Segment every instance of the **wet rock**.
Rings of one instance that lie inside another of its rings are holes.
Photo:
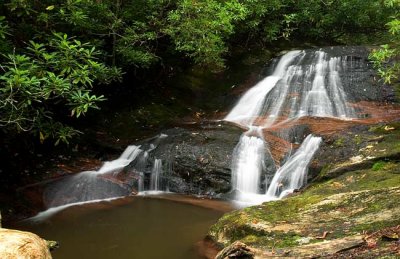
[[[239,140],[242,130],[232,126],[215,124],[207,125],[201,127],[188,130],[189,129],[176,128],[163,131],[167,136],[152,153],[153,156],[162,159],[164,172],[167,172],[168,189],[173,192],[209,195],[213,195],[228,192],[231,188],[231,159],[232,153]]]
[[[368,233],[399,225],[400,201],[400,165],[399,161],[400,147],[398,143],[399,130],[396,123],[392,123],[393,131],[388,131],[382,136],[380,128],[384,129],[386,125],[382,125],[378,128],[374,127],[367,132],[356,132],[362,137],[362,141],[352,140],[360,143],[361,147],[353,153],[354,157],[360,156],[362,158],[335,162],[331,160],[325,176],[319,179],[300,192],[284,199],[228,213],[217,222],[209,231],[209,235],[215,242],[226,247],[238,240],[251,249],[257,248],[254,255],[263,258],[270,256],[317,257],[334,256],[344,253],[343,250],[352,249],[361,245],[367,249],[372,249],[362,240],[368,238]],[[391,253],[389,249],[375,243],[376,253],[383,254]],[[349,141],[345,140],[338,142],[335,136],[332,141],[324,144],[346,146]],[[331,149],[339,149],[343,147],[335,147]],[[329,161],[329,157],[324,158]]]
[[[235,242],[218,253],[215,259],[222,259],[237,258],[250,259],[254,258],[254,254],[248,246],[241,242],[236,241],[238,242]]]
[[[74,175],[65,177],[57,181],[46,186],[43,195],[43,200],[44,204],[47,208],[59,206],[71,203],[81,202],[93,200],[124,196],[129,195],[132,191],[132,186],[126,184],[126,182],[117,181],[116,176],[107,177],[107,175],[102,175],[98,176],[89,171],[88,172],[84,172]]]
[[[48,248],[46,241],[42,239],[38,236],[32,233],[28,232],[14,230],[8,229],[0,228],[0,258],[21,258],[44,259],[51,259],[52,257]]]
[[[346,132],[338,133],[325,139],[324,143],[315,157],[314,162],[310,168],[311,173],[310,176],[314,182],[320,182],[337,177],[347,172],[371,168],[376,163],[380,161],[385,161],[398,160],[400,157],[400,147],[398,144],[398,140],[400,132],[400,123],[396,122],[392,122],[387,125],[357,126],[348,129]],[[389,127],[395,129],[390,131],[384,129]]]

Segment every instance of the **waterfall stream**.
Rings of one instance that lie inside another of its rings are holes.
[[[268,199],[282,198],[288,194],[301,187],[306,183],[306,173],[310,162],[318,148],[322,139],[319,137],[315,137],[311,135],[308,135],[294,155],[290,156],[289,160],[281,167],[277,170],[267,191],[267,195]]]
[[[162,186],[161,178],[162,174],[162,160],[160,159],[155,159],[154,162],[153,168],[151,173],[151,177],[150,190],[158,191],[162,190],[161,186]]]
[[[161,141],[168,136],[164,134],[160,134],[144,146],[138,146],[134,145],[128,146],[118,158],[111,161],[107,161],[96,171],[85,171],[72,176],[68,176],[47,187],[44,194],[44,201],[49,210],[38,215],[38,218],[47,217],[60,210],[76,204],[83,204],[108,199],[112,199],[129,195],[131,190],[137,190],[138,194],[154,191],[162,191],[166,190],[163,178],[162,163],[161,159],[155,158],[150,155],[153,150],[157,148]]]
[[[265,155],[270,150],[262,133],[276,127],[284,122],[295,121],[303,117],[324,117],[348,120],[356,117],[356,113],[353,107],[348,103],[348,99],[341,82],[340,72],[346,68],[346,61],[339,57],[332,57],[322,50],[315,51],[291,51],[281,57],[272,74],[266,77],[244,94],[224,119],[250,129],[243,134],[232,155],[232,190],[236,192],[235,200],[244,202],[257,203],[283,197],[297,189],[301,188],[306,183],[308,167],[321,142],[321,138],[312,135],[286,136],[288,142],[292,137],[304,139],[301,145],[293,155],[289,155],[285,162],[275,173],[270,184],[267,180],[261,181],[266,173],[263,165],[265,161]],[[258,134],[252,134],[256,126]],[[261,185],[265,186],[266,191],[262,191]]]
[[[344,89],[341,78],[341,73],[353,65],[346,57],[332,55],[322,50],[310,51],[296,51],[288,52],[280,58],[273,68],[273,72],[247,91],[227,115],[224,120],[248,129],[241,137],[232,154],[231,168],[232,176],[232,192],[236,201],[253,204],[281,198],[305,185],[307,181],[308,168],[321,142],[321,137],[315,136],[303,129],[296,122],[312,117],[350,120],[357,117],[357,113]],[[104,163],[99,170],[82,172],[75,175],[66,177],[47,188],[44,197],[46,206],[53,209],[79,203],[130,195],[132,193],[146,194],[150,192],[169,191],[169,174],[174,170],[172,164],[178,145],[171,146],[170,153],[166,156],[157,152],[158,147],[168,136],[161,134],[156,137],[145,141],[140,145],[128,146],[118,159]],[[281,156],[277,156],[273,151],[275,147],[270,145],[271,141],[290,148],[280,148]],[[209,162],[205,153],[198,161],[206,167]],[[289,128],[280,129],[279,126],[289,122]],[[174,185],[180,185],[180,180],[175,179]]]

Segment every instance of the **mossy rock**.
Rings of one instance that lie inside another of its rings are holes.
[[[320,173],[313,180],[313,182],[323,182],[339,176],[347,172],[370,169],[371,167],[380,165],[378,163],[385,163],[389,161],[396,161],[400,160],[400,123],[394,122],[393,123],[384,125],[377,125],[369,127],[369,132],[356,134],[355,133],[352,145],[356,145],[359,147],[356,153],[351,157],[344,161],[330,163],[326,162],[322,167]],[[338,142],[343,143],[343,137],[339,137],[334,143]],[[337,146],[332,145],[332,148],[337,149]]]
[[[289,251],[303,251],[298,247],[331,241],[335,244],[349,236],[358,236],[366,232],[376,231],[382,228],[400,224],[400,168],[400,164],[396,161],[379,161],[368,164],[369,168],[345,172],[336,177],[324,182],[316,182],[299,194],[282,200],[274,201],[232,212],[225,215],[210,229],[209,234],[213,240],[223,246],[227,246],[238,240],[264,253],[268,251],[273,251],[284,256]]]

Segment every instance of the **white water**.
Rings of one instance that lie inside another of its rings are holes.
[[[263,139],[256,136],[252,136],[242,135],[240,139],[239,143],[236,147],[233,153],[233,160],[232,170],[235,172],[233,178],[233,187],[234,189],[244,193],[259,193],[259,189],[261,174],[263,170],[263,164],[265,153],[265,148]],[[254,172],[251,174],[247,174],[248,171]]]
[[[67,207],[87,202],[95,202],[123,196],[129,194],[129,188],[136,187],[138,192],[153,191],[159,191],[163,190],[161,182],[162,168],[162,160],[155,158],[150,159],[149,153],[157,147],[161,140],[167,137],[167,135],[161,134],[150,143],[146,149],[134,145],[128,146],[120,156],[120,157],[114,160],[105,162],[99,170],[95,171],[85,171],[69,177],[64,178],[47,187],[45,195],[45,203],[49,209],[48,213],[55,213]],[[118,180],[117,175],[126,168],[136,177],[136,185],[130,187],[131,180]],[[145,180],[146,174],[150,180],[146,190],[145,186]],[[148,168],[152,168],[150,172]]]
[[[98,199],[86,201],[71,203],[55,207],[52,207],[44,211],[40,212],[36,215],[32,217],[27,219],[27,221],[33,222],[37,222],[45,220],[55,214],[65,209],[70,207],[77,206],[94,203],[111,201],[115,200],[126,197],[124,196],[120,196],[118,197],[114,197],[103,199]]]
[[[300,188],[306,184],[307,178],[307,173],[309,164],[315,153],[318,149],[322,139],[321,137],[315,137],[310,134],[303,142],[299,149],[295,152],[283,166],[276,172],[266,193],[269,199],[281,198],[294,191],[295,190]]]
[[[294,190],[302,187],[306,182],[308,166],[319,146],[321,138],[309,135],[298,150],[288,158],[285,164],[276,172],[267,191],[261,189],[260,185],[266,185],[265,174],[266,168],[265,164],[266,156],[270,155],[268,146],[263,138],[262,130],[270,127],[283,120],[294,120],[305,116],[332,117],[343,119],[350,119],[355,117],[355,110],[347,104],[347,98],[340,79],[340,73],[345,67],[340,57],[329,57],[324,51],[316,51],[310,54],[303,51],[291,51],[284,55],[280,60],[271,76],[266,77],[245,93],[234,108],[224,119],[241,125],[250,129],[241,138],[233,153],[232,166],[232,189],[237,191],[236,199],[243,202],[256,203],[283,197]],[[163,166],[162,161],[149,155],[166,136],[162,134],[145,149],[138,146],[128,146],[118,159],[104,163],[99,170],[80,173],[63,183],[63,190],[56,192],[52,198],[56,200],[62,200],[61,196],[79,189],[81,194],[79,201],[70,200],[65,204],[49,210],[57,211],[63,208],[84,202],[93,202],[101,200],[93,191],[104,192],[90,185],[96,185],[97,176],[109,173],[118,173],[134,162],[134,170],[138,172],[137,188],[140,194],[146,194],[163,190],[162,182]],[[145,181],[145,177],[150,177],[149,181]],[[149,184],[146,189],[145,183]],[[114,194],[110,197],[119,196]],[[311,60],[310,64],[306,63]]]
[[[276,76],[271,76],[264,79],[251,89],[241,98],[239,102],[226,117],[224,120],[234,122],[246,126],[252,125],[255,120],[259,114],[262,108],[264,100],[259,96],[266,96],[272,89],[281,78]]]
[[[272,75],[265,78],[249,90],[243,95],[235,106],[224,119],[224,120],[233,122],[248,127],[255,123],[256,118],[262,117],[266,119],[262,127],[268,127],[274,124],[278,118],[289,119],[297,119],[305,116],[328,117],[333,117],[345,119],[350,119],[356,117],[354,109],[346,103],[347,97],[343,89],[339,74],[344,67],[341,57],[329,57],[324,51],[316,51],[310,54],[302,51],[291,51],[283,56],[278,63]],[[311,60],[311,65],[304,62]]]
[[[341,59],[337,57],[335,57],[328,59],[327,54],[321,51],[317,51],[314,59],[315,64],[311,65],[306,72],[304,81],[305,85],[303,94],[304,98],[301,98],[301,104],[296,117],[308,116],[329,117],[349,118],[356,117],[353,108],[345,103],[347,98],[345,93],[341,85],[339,74]]]
[[[151,180],[150,189],[155,191],[159,191],[163,189],[161,189],[161,184],[162,168],[162,160],[160,159],[155,159],[151,175]]]
[[[267,77],[261,81],[245,93],[236,105],[224,119],[224,120],[234,122],[240,124],[244,126],[251,126],[255,120],[260,114],[262,110],[265,96],[275,87],[278,81],[282,79],[289,64],[298,56],[303,52],[300,51],[291,51],[282,57],[274,71],[273,75]]]
[[[321,138],[309,135],[298,150],[288,158],[286,162],[275,174],[266,194],[260,194],[260,186],[267,183],[260,182],[265,172],[265,154],[269,152],[268,147],[263,139],[262,129],[267,129],[282,121],[295,120],[305,116],[324,117],[332,117],[342,119],[351,119],[356,117],[354,109],[347,102],[347,97],[341,82],[340,73],[345,67],[340,57],[329,57],[327,53],[320,51],[309,52],[301,51],[290,51],[280,59],[271,76],[267,76],[243,95],[235,106],[223,120],[239,124],[251,130],[243,134],[233,153],[232,160],[232,190],[236,191],[236,200],[243,202],[258,203],[268,200],[281,198],[294,190],[302,187],[306,182],[308,165],[320,145]],[[249,133],[257,124],[259,134]]]
[[[102,167],[97,171],[96,170],[95,174],[103,174],[111,172],[122,169],[123,168],[130,164],[141,152],[143,152],[140,148],[140,146],[130,145],[132,146],[128,146],[120,156],[119,158],[112,161],[108,161],[104,163]]]

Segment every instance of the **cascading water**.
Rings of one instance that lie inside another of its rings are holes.
[[[248,129],[241,137],[233,152],[232,161],[232,187],[236,200],[254,203],[280,198],[301,187],[306,183],[308,167],[321,142],[321,138],[306,134],[302,127],[290,128],[287,132],[278,128],[283,124],[299,126],[294,123],[311,117],[327,117],[348,120],[356,117],[356,110],[348,103],[348,97],[344,89],[349,89],[341,82],[341,72],[351,67],[349,59],[331,55],[323,51],[291,51],[280,58],[272,73],[246,92],[224,120],[232,122]],[[140,146],[129,146],[118,159],[105,163],[99,170],[80,173],[74,176],[67,177],[50,187],[46,192],[45,202],[50,207],[58,206],[63,207],[76,203],[92,201],[128,195],[132,192],[146,193],[152,191],[168,190],[169,182],[165,180],[168,173],[173,170],[171,162],[173,158],[172,154],[170,161],[164,157],[163,161],[155,156],[157,147],[167,136],[161,133],[158,137],[149,140]],[[283,156],[278,159],[274,158],[272,140],[277,144],[289,146],[289,150],[281,149]],[[288,154],[292,147],[296,147],[304,138],[304,141],[294,154]]]
[[[290,157],[288,161],[280,168],[276,172],[266,193],[269,199],[281,198],[292,192],[297,189],[301,188],[306,182],[308,166],[316,151],[317,151],[322,140],[320,137],[315,137],[311,135],[308,135],[294,155]]]
[[[320,50],[316,51],[291,51],[281,57],[272,74],[264,79],[246,92],[231,111],[224,119],[250,129],[257,127],[259,133],[256,136],[247,132],[243,134],[233,153],[232,160],[232,189],[237,193],[236,200],[249,202],[249,195],[255,197],[251,202],[258,203],[262,201],[280,198],[294,190],[299,188],[306,183],[308,165],[320,145],[321,138],[310,135],[306,137],[303,143],[297,151],[285,161],[282,167],[278,169],[268,187],[268,181],[261,181],[265,175],[263,164],[265,160],[265,154],[269,151],[268,146],[263,139],[263,131],[267,131],[283,122],[294,121],[303,117],[326,117],[342,119],[349,119],[356,118],[356,113],[353,107],[348,104],[347,96],[343,88],[340,77],[340,72],[345,69],[347,60],[340,57],[330,57],[326,52]],[[262,185],[269,189],[262,194]],[[304,138],[303,134],[294,138]]]
[[[259,188],[260,180],[263,169],[263,164],[265,153],[265,148],[264,141],[260,137],[254,136],[242,135],[239,143],[236,147],[233,153],[233,171],[235,172],[233,182],[234,189],[239,190],[243,192],[254,193],[259,193]],[[249,171],[253,172],[252,174],[248,174]]]
[[[128,146],[118,159],[112,161],[108,161],[104,163],[102,167],[97,171],[93,174],[103,174],[111,172],[122,169],[123,168],[130,164],[141,152],[143,152],[140,148],[140,146],[130,145],[132,146]]]
[[[122,187],[111,182],[105,180],[104,176],[108,174],[117,174],[125,167],[139,156],[142,152],[139,146],[128,146],[118,159],[111,161],[105,162],[101,168],[96,171],[85,171],[69,177],[67,177],[48,187],[45,193],[44,200],[47,207],[59,206],[71,203],[82,202],[93,200],[110,198],[125,195],[127,194],[126,190]]]
[[[150,188],[151,190],[158,191],[163,190],[161,189],[162,181],[162,160],[160,159],[155,159],[153,167],[151,174],[151,179]]]
[[[302,53],[301,51],[291,51],[282,57],[275,70],[274,71],[273,75],[267,77],[260,82],[245,93],[238,103],[223,120],[234,122],[247,127],[251,126],[260,114],[263,108],[264,101],[264,97],[273,89],[279,80],[281,80],[284,75],[288,65]]]
[[[49,213],[44,213],[45,216],[51,213],[75,204],[85,203],[93,201],[108,199],[129,195],[133,189],[140,193],[147,191],[164,191],[162,183],[162,161],[156,158],[152,158],[150,154],[167,135],[162,134],[157,137],[146,147],[132,145],[127,147],[118,159],[105,162],[99,170],[95,171],[85,171],[69,177],[66,177],[57,182],[50,185],[46,188],[44,196],[44,202],[49,209]],[[146,189],[146,182],[148,183]]]

